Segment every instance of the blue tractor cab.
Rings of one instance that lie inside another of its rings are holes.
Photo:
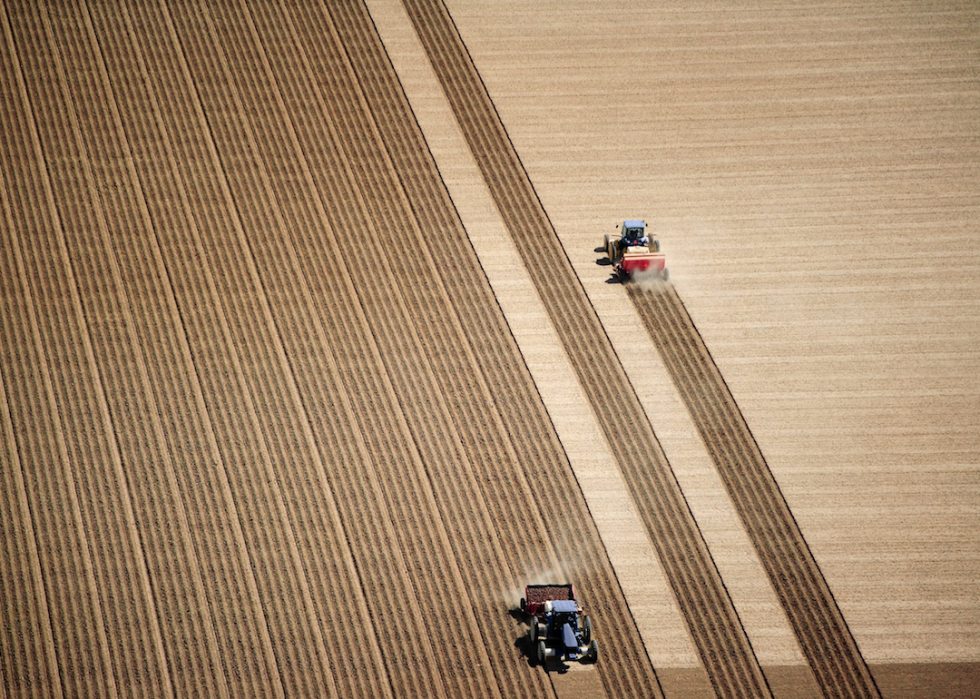
[[[538,661],[543,665],[549,660],[561,662],[562,660],[577,661],[596,661],[598,650],[596,641],[592,639],[591,621],[587,615],[582,615],[576,600],[555,600],[544,603],[544,612],[542,617],[533,617],[531,627],[531,640],[537,644]]]

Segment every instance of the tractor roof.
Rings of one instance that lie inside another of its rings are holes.
[[[578,608],[577,603],[573,600],[557,600],[552,602],[552,611],[562,613],[572,613],[577,612]]]
[[[623,225],[627,228],[634,228],[638,227],[641,228],[645,228],[646,224],[643,220],[626,220]]]

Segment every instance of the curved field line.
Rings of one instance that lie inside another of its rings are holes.
[[[772,474],[733,397],[673,285],[658,281],[652,290],[629,284],[628,293],[682,396],[754,544],[820,686],[827,696],[876,697],[879,692],[828,586]]]
[[[523,258],[624,474],[644,523],[660,556],[715,691],[724,696],[767,696],[769,688],[713,562],[644,412],[566,256],[445,7],[440,2],[410,1],[405,3],[498,208],[519,249],[534,250]],[[631,425],[628,436],[622,433],[623,424]]]

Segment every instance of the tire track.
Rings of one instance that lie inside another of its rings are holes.
[[[519,248],[533,250],[525,262],[621,468],[663,564],[716,692],[723,696],[768,696],[768,686],[721,580],[645,414],[619,362],[607,362],[615,353],[571,266],[513,148],[445,7],[440,3],[407,0],[405,4],[505,222]],[[624,440],[621,425],[631,425],[629,438]]]
[[[396,220],[415,223],[407,243],[388,253],[406,262],[398,276],[408,288],[426,284],[445,287],[438,301],[426,303],[437,327],[457,327],[454,345],[478,353],[467,369],[442,368],[437,377],[473,373],[480,390],[465,393],[482,401],[456,399],[461,392],[442,387],[453,402],[453,416],[482,481],[496,484],[485,496],[507,550],[520,562],[553,557],[552,538],[565,544],[562,550],[583,552],[586,561],[594,562],[594,572],[575,567],[568,576],[576,579],[584,599],[599,598],[600,604],[585,601],[609,636],[618,639],[599,668],[611,696],[650,696],[660,690],[609,565],[570,469],[528,373],[446,191],[370,18],[361,3],[336,3],[331,6],[348,53],[390,159],[401,180],[391,188],[404,189],[406,201]],[[558,482],[553,499],[559,503],[545,519],[538,513],[528,480]],[[461,351],[432,351],[433,362],[444,364]]]
[[[680,392],[756,548],[816,678],[826,696],[879,697],[877,687],[826,582],[772,474],[733,397],[673,285],[657,281],[651,289],[629,284],[628,293]]]

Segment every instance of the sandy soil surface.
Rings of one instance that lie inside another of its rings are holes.
[[[897,7],[881,14],[874,7],[820,3],[803,12],[778,4],[726,10],[677,5],[655,8],[495,4],[451,3],[450,9],[541,199],[590,294],[603,293],[592,247],[624,217],[646,217],[668,251],[673,280],[752,430],[867,660],[873,663],[977,660],[977,407],[978,402],[976,194],[977,36],[975,7],[955,3]]]
[[[980,673],[980,429],[980,251],[978,247],[978,10],[969,4],[762,6],[726,10],[684,5],[433,2],[34,2],[2,0],[0,15],[0,697],[588,697],[811,696],[818,692],[887,697],[968,696]],[[574,581],[600,637],[601,662],[561,672],[536,666],[516,604],[525,582]],[[626,216],[646,217],[663,240],[675,286],[651,298],[608,283],[592,249]]]

